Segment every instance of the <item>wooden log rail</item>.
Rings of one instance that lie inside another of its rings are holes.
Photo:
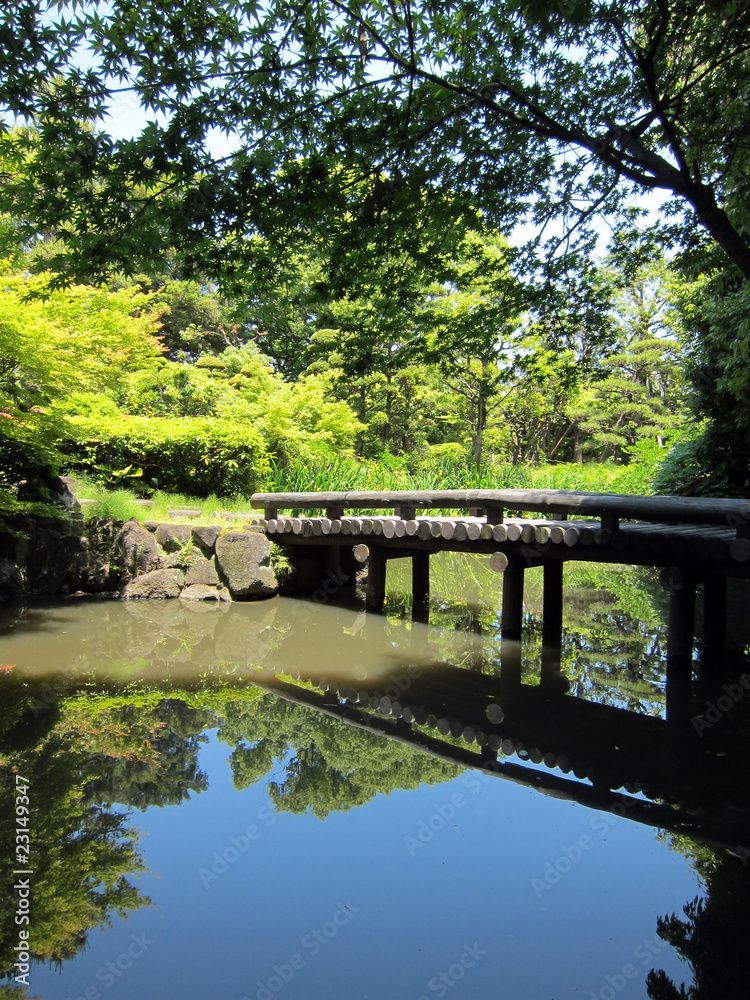
[[[402,520],[414,519],[417,509],[427,510],[438,509],[465,510],[485,517],[487,523],[502,524],[505,511],[528,512],[598,519],[604,529],[617,530],[621,520],[668,524],[719,525],[735,530],[737,538],[750,539],[750,500],[592,493],[562,490],[471,490],[255,493],[250,501],[254,508],[264,508],[266,519],[275,519],[281,510],[327,510],[329,519],[340,518],[346,510],[392,509]]]
[[[502,638],[515,641],[521,639],[525,569],[544,566],[543,646],[556,656],[562,642],[563,562],[571,560],[637,564],[664,568],[664,583],[670,591],[668,662],[682,669],[692,661],[696,583],[703,583],[706,646],[717,652],[725,643],[727,577],[750,578],[750,500],[632,496],[552,490],[440,490],[300,493],[255,493],[251,506],[265,510],[264,531],[281,544],[294,547],[325,546],[334,554],[348,547],[356,562],[368,564],[367,608],[378,611],[384,603],[387,559],[411,557],[414,609],[429,598],[429,554],[446,549],[491,554],[491,568],[503,573]],[[280,516],[280,511],[324,511],[323,516]],[[390,510],[394,513],[372,516],[361,511]],[[443,516],[425,515],[425,511],[443,510]],[[446,513],[457,510],[469,511],[464,517]],[[508,511],[526,516],[506,517]]]

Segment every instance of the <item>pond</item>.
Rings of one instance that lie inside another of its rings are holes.
[[[289,598],[217,607],[165,602],[49,601],[2,609],[0,621],[0,842],[2,846],[2,996],[70,1000],[263,1000],[477,998],[517,1000],[612,1000],[616,997],[746,997],[750,838],[748,741],[750,716],[742,655],[721,675],[711,663],[676,681],[684,710],[667,712],[665,594],[650,570],[579,565],[566,570],[565,633],[561,659],[550,667],[541,650],[541,583],[530,570],[523,644],[502,644],[499,629],[501,579],[483,557],[446,554],[433,558],[430,612],[412,617],[405,563],[391,566],[385,612],[367,615],[355,597],[318,603]]]

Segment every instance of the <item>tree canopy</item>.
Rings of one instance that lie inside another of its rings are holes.
[[[613,457],[621,462],[644,436],[663,442],[664,432],[685,423],[686,397],[695,419],[669,483],[684,492],[746,492],[750,487],[750,240],[748,188],[750,5],[739,0],[501,0],[341,2],[337,0],[87,0],[31,0],[0,13],[0,248],[18,269],[52,271],[48,291],[70,284],[138,286],[160,313],[168,363],[133,375],[116,405],[133,416],[158,418],[174,403],[179,416],[256,420],[272,454],[284,457],[283,439],[303,414],[341,403],[346,432],[327,436],[326,449],[354,446],[365,458],[470,444],[477,465],[486,453],[523,461]],[[281,391],[285,420],[252,409],[270,377],[255,360],[227,368],[252,341],[280,376],[301,388]],[[671,315],[657,330],[646,314],[655,279],[643,275],[663,261]],[[604,259],[602,216],[612,229],[609,257]],[[230,386],[219,392],[218,353]],[[482,264],[495,242],[497,268]]]
[[[3,159],[18,169],[6,174],[2,200],[31,231],[54,230],[66,248],[51,264],[76,277],[153,262],[172,246],[183,263],[223,276],[268,264],[279,239],[285,246],[314,232],[332,250],[356,251],[361,236],[379,223],[381,251],[427,225],[454,223],[471,204],[507,233],[520,219],[532,222],[539,245],[549,220],[562,220],[564,233],[551,235],[551,243],[566,250],[591,247],[591,218],[599,210],[632,220],[634,192],[657,191],[669,199],[669,236],[683,244],[715,243],[745,278],[750,278],[746,173],[750,108],[746,100],[750,9],[736,0],[544,0],[348,3],[337,0],[179,0],[130,0],[70,4],[31,0],[3,13],[0,100],[24,127],[5,134]],[[105,116],[126,90],[150,117],[132,138],[112,139]],[[222,157],[211,154],[211,137],[223,132],[232,151]]]

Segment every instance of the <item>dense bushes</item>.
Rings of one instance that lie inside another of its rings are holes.
[[[131,467],[142,470],[143,487],[206,496],[212,493],[226,495],[238,492],[250,493],[269,476],[269,455],[260,434],[250,425],[202,417],[165,418],[119,415],[113,418],[90,418],[78,416],[69,418],[69,437],[63,447],[78,468],[95,473],[104,469],[115,471]]]
[[[540,410],[562,413],[560,405],[534,408],[518,384],[496,413],[496,426],[483,426],[485,452],[480,463],[468,463],[468,436],[456,409],[455,393],[433,359],[382,372],[357,364],[317,371],[311,366],[294,380],[286,380],[252,341],[233,345],[215,355],[167,360],[159,331],[163,315],[152,294],[143,295],[138,288],[72,288],[51,293],[43,281],[0,261],[4,286],[0,293],[0,489],[8,510],[49,499],[48,483],[56,471],[84,472],[102,486],[131,488],[148,495],[160,490],[194,497],[246,495],[269,484],[306,489],[331,485],[416,488],[455,486],[545,485],[649,491],[652,473],[664,454],[650,428],[633,430],[636,443],[618,442],[622,456],[636,461],[592,468],[570,465],[529,470],[506,465],[510,409],[518,405],[525,415],[518,433],[527,441],[538,440]],[[547,367],[534,375],[535,392],[551,385]],[[380,318],[373,318],[372,336],[380,337]],[[394,344],[385,345],[383,359],[392,357]],[[618,396],[615,409],[621,418],[624,411]],[[545,448],[534,446],[544,465]],[[372,461],[355,460],[355,449]]]

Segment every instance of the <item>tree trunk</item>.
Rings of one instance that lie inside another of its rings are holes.
[[[362,423],[366,423],[366,393],[364,383],[359,388],[358,413],[358,418]],[[356,442],[356,454],[361,457],[364,451],[364,439],[363,434],[358,434]]]
[[[483,445],[483,433],[486,423],[486,400],[480,395],[477,404],[477,408],[475,432],[472,444],[472,452],[473,458],[478,469],[481,464]]]
[[[738,233],[726,213],[717,203],[712,189],[706,186],[691,186],[685,193],[686,198],[693,206],[699,221],[739,269],[746,280],[750,282],[750,248],[744,238]]]

